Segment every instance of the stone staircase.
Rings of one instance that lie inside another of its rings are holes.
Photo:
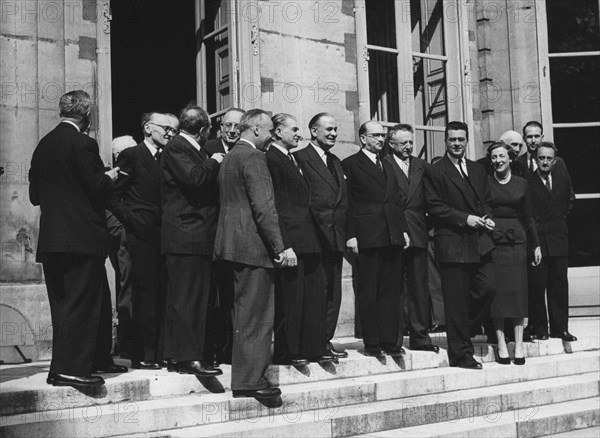
[[[218,378],[204,379],[162,371],[135,370],[121,375],[108,375],[106,386],[83,392],[69,387],[52,387],[45,384],[48,362],[0,367],[0,394],[1,398],[0,437],[126,436],[131,437],[262,436],[375,436],[379,437],[414,436],[488,436],[529,437],[551,435],[600,425],[600,368],[598,320],[594,319],[585,332],[572,330],[581,336],[578,342],[568,344],[556,339],[526,344],[527,363],[523,366],[495,364],[492,347],[482,343],[477,344],[477,354],[485,363],[482,371],[449,368],[445,351],[435,354],[408,350],[403,358],[371,358],[361,354],[362,343],[354,339],[344,339],[342,343],[349,351],[349,358],[325,367],[313,364],[301,370],[283,366],[269,367],[268,380],[282,388],[281,406],[268,406],[253,399],[233,399],[229,388],[230,366],[223,366],[224,374]],[[443,347],[445,339],[439,335],[434,342]]]

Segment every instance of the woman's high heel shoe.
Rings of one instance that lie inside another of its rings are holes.
[[[515,357],[513,362],[514,362],[515,365],[524,365],[526,361],[525,358],[526,357],[519,357],[521,358]]]
[[[512,362],[511,361],[510,357],[502,357],[498,356],[497,363],[504,365],[508,365]]]

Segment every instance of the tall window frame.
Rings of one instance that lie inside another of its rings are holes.
[[[429,48],[424,51],[414,50],[411,20],[411,0],[389,0],[394,6],[395,34],[395,43],[387,46],[371,44],[368,40],[366,0],[355,0],[356,37],[359,60],[357,66],[360,120],[377,120],[388,127],[401,122],[410,124],[415,128],[417,140],[420,136],[425,140],[416,146],[416,153],[429,160],[435,156],[443,154],[444,146],[439,141],[431,142],[434,133],[443,133],[446,123],[417,123],[417,119],[428,120],[427,114],[418,115],[414,99],[415,88],[414,75],[414,64],[420,62],[441,62],[445,66],[446,108],[446,122],[452,120],[461,120],[467,124],[472,134],[474,126],[471,93],[471,74],[468,41],[468,20],[467,4],[458,0],[438,0],[443,12],[443,53],[430,53]],[[394,120],[374,114],[371,107],[370,66],[372,54],[383,53],[395,55],[397,59],[396,66],[399,88],[398,99],[398,108],[399,120]],[[466,154],[472,157],[476,155],[474,142],[470,142]],[[432,1],[420,0],[421,10],[425,10]],[[449,86],[452,87],[453,96],[448,97]]]

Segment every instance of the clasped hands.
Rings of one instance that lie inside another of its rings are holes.
[[[347,240],[346,245],[346,246],[350,253],[351,253],[357,256],[359,251],[357,238],[354,237]],[[406,250],[411,244],[410,238],[408,234],[409,233],[404,232],[403,235],[405,242],[403,249]]]
[[[495,223],[486,215],[482,217],[477,216],[473,215],[468,215],[466,222],[469,227],[476,228],[485,228],[490,231],[494,229]]]
[[[280,268],[287,267],[296,267],[298,263],[297,256],[292,248],[289,248],[277,254],[279,255],[274,259],[274,263],[276,267]]]

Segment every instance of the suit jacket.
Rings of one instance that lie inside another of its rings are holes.
[[[267,164],[272,180],[276,207],[284,248],[291,247],[297,255],[312,253],[317,253],[321,251],[317,226],[310,210],[310,190],[308,184],[298,167],[281,151],[275,147],[270,147],[266,153]]]
[[[226,153],[221,137],[217,138],[208,140],[204,146],[202,147],[204,151],[208,154],[209,158],[212,154],[217,153]]]
[[[532,202],[533,212],[543,257],[552,256],[568,256],[568,232],[566,222],[566,217],[573,205],[574,198],[570,196],[572,192],[571,181],[561,172],[552,171],[552,192],[548,192],[538,173],[530,173],[527,178],[529,185],[530,198]]]
[[[446,154],[443,159],[431,166],[425,176],[424,185],[427,208],[435,228],[434,237],[436,262],[441,263],[479,263],[484,255],[490,252],[494,246],[488,231],[483,229],[475,229],[467,226],[466,222],[468,215],[491,216],[491,197],[486,173],[483,167],[472,161],[466,160],[467,171],[473,190],[468,182],[460,174]]]
[[[161,172],[160,163],[152,155],[145,143],[141,142],[137,146],[126,149],[120,153],[116,164],[126,175],[121,174],[115,185],[115,189],[112,199],[113,206],[112,211],[129,233],[133,233],[137,239],[160,245],[161,201]]]
[[[319,227],[322,237],[330,248],[335,251],[344,252],[346,245],[346,234],[348,199],[347,186],[340,160],[334,156],[333,165],[336,171],[337,181],[329,170],[312,145],[310,145],[293,153],[310,187],[310,207]]]
[[[272,181],[268,169],[265,155],[245,142],[239,141],[231,151],[224,158],[218,178],[221,198],[221,207],[214,250],[216,258],[252,266],[267,268],[273,268],[273,258],[284,250],[277,213],[275,207]]]
[[[46,253],[75,253],[93,256],[106,257],[108,251],[109,237],[107,229],[105,209],[109,204],[109,199],[113,189],[112,179],[105,175],[104,165],[99,155],[99,147],[95,140],[80,132],[71,124],[62,122],[41,140],[33,153],[29,175],[29,194],[31,203],[41,208],[40,223],[37,252],[37,261],[42,262]]]
[[[411,245],[420,248],[428,248],[428,236],[423,185],[423,179],[426,169],[430,167],[428,163],[417,157],[410,157],[408,178],[404,173],[391,153],[383,159],[390,163],[393,169],[402,195],[404,208],[404,213],[409,230],[411,239]]]
[[[162,208],[161,249],[163,254],[190,254],[206,256],[212,256],[215,237],[219,203],[219,195],[217,183],[217,177],[219,170],[219,163],[215,160],[210,158],[202,149],[198,151],[184,136],[178,135],[169,141],[161,156],[162,180],[161,190]]]
[[[391,164],[387,161],[382,161],[384,173],[368,158],[364,152],[361,151],[345,159],[342,163],[347,179],[349,198],[347,239],[357,237],[359,248],[374,248],[392,246],[402,246],[406,243],[403,234],[409,232],[404,213],[404,207],[397,180]]]

